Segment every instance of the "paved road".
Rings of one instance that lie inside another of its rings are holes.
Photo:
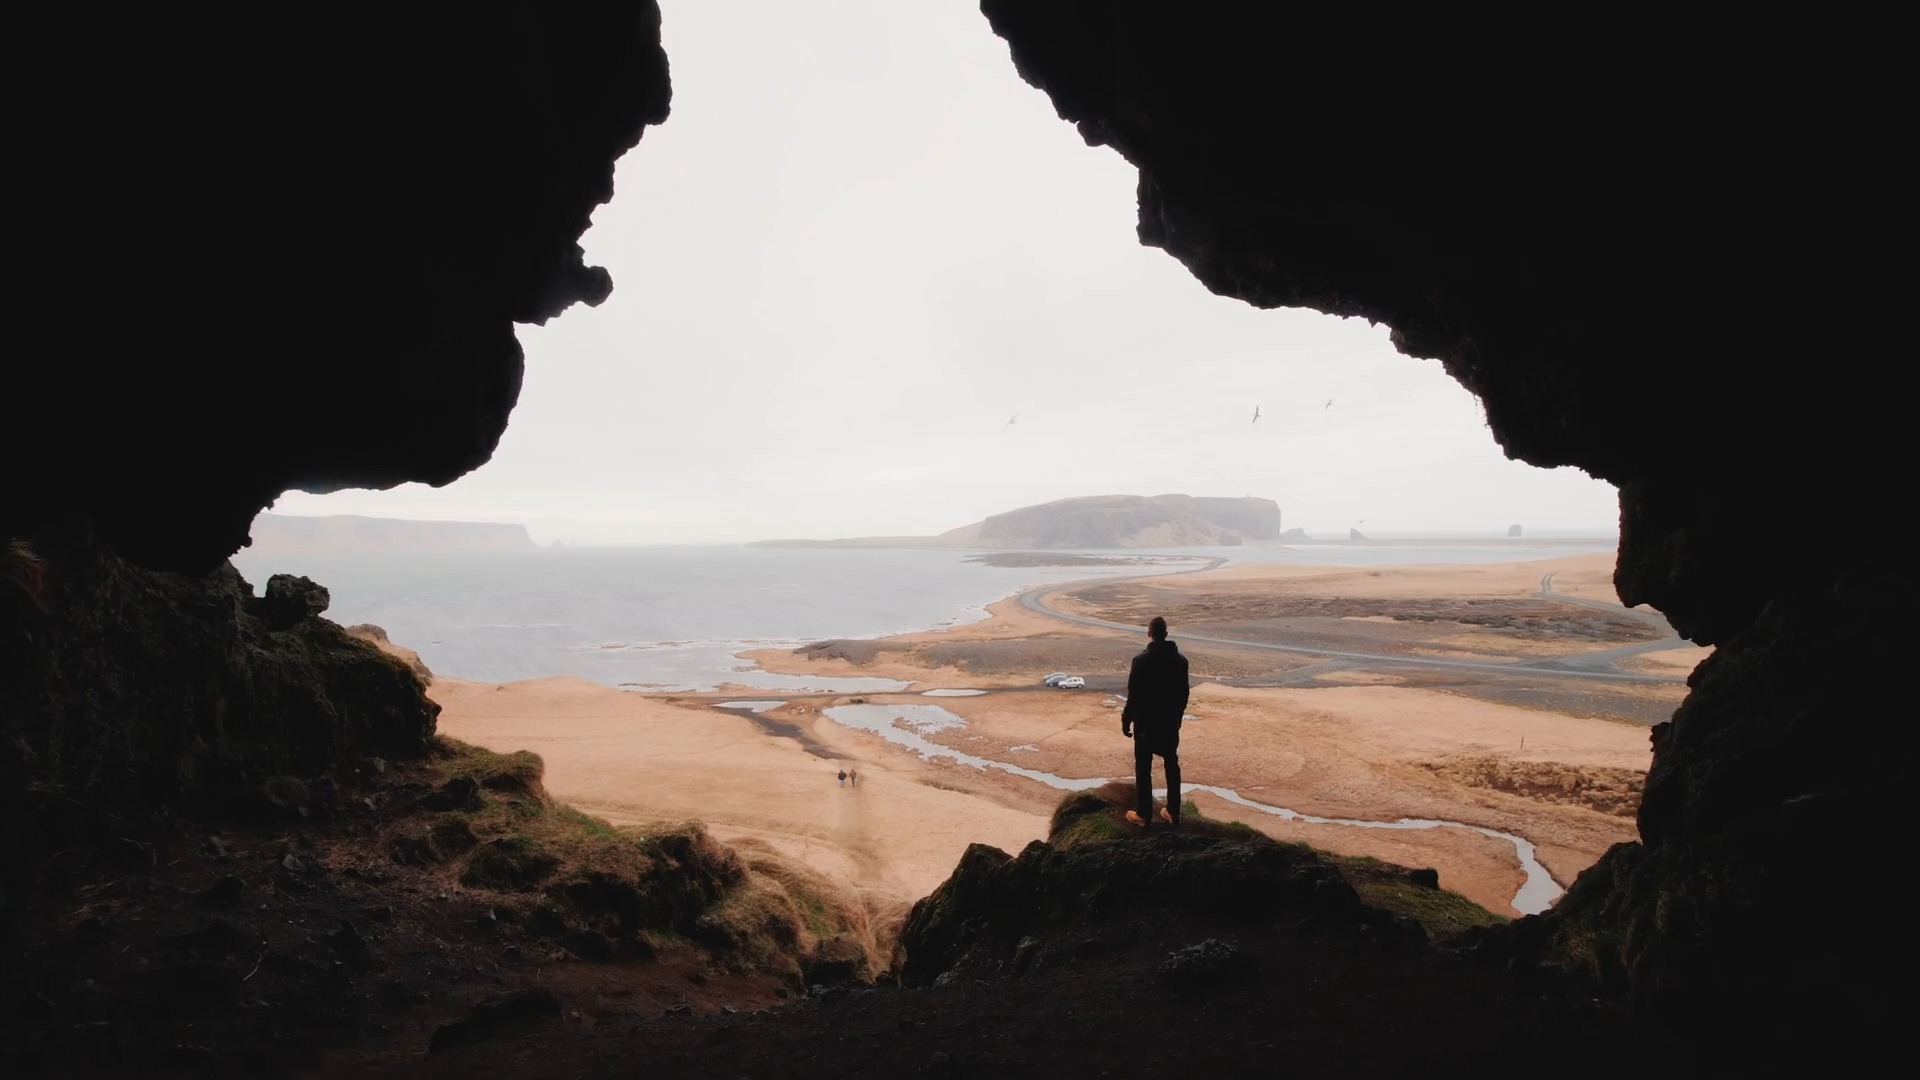
[[[1572,678],[1648,684],[1667,684],[1684,681],[1684,677],[1619,672],[1611,667],[1613,661],[1626,656],[1678,647],[1688,643],[1676,638],[1550,660],[1477,661],[1413,657],[1230,639],[1184,633],[1177,636],[1182,641],[1337,659],[1372,666],[1420,667],[1507,676]],[[1046,596],[1078,587],[1165,578],[1173,573],[1140,578],[1107,578],[1038,587],[1018,594],[1022,606],[1038,614],[1079,625],[1125,632],[1131,635],[1143,634],[1145,628],[1060,611],[1045,604]],[[1542,597],[1627,612],[1643,619],[1648,616],[1617,605],[1571,597],[1551,591],[1551,573],[1542,578]],[[1204,566],[1175,574],[1197,573],[1216,568],[1227,560],[1216,558]],[[1664,627],[1664,618],[1655,616]]]

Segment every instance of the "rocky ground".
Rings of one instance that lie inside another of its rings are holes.
[[[635,1013],[616,1025],[584,1022],[563,1011],[516,1022],[488,1042],[377,1070],[390,1075],[460,1075],[482,1066],[512,1075],[1056,1077],[1060,1076],[1455,1075],[1527,1064],[1564,1076],[1667,1075],[1643,1061],[1632,1023],[1620,1009],[1476,944],[1456,918],[1472,908],[1400,868],[1374,867],[1400,897],[1429,895],[1431,905],[1397,904],[1420,920],[1373,905],[1393,897],[1364,882],[1358,889],[1323,855],[1190,817],[1183,834],[1143,834],[1118,820],[1124,784],[1098,796],[1073,798],[1057,817],[1051,844],[1035,844],[1017,858],[983,847],[970,852],[947,885],[917,906],[905,932],[900,984],[819,990],[767,1010],[686,1014]]]
[[[743,856],[709,839],[699,827],[621,833],[545,799],[532,755],[502,757],[443,742],[422,763],[376,763],[344,782],[305,784],[288,779],[268,790],[275,812],[216,819],[168,814],[110,815],[50,794],[37,801],[44,825],[60,831],[59,846],[17,908],[21,938],[7,966],[0,1058],[8,1072],[66,1075],[185,1069],[260,1074],[415,1060],[509,1025],[561,1012],[574,1018],[765,1007],[817,981],[864,979],[872,975],[872,932],[831,904],[831,890],[762,856]]]

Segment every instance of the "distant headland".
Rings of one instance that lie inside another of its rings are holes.
[[[251,551],[260,554],[293,554],[494,551],[528,550],[537,547],[524,525],[492,522],[440,521],[377,518],[353,515],[301,516],[261,513],[253,522]]]
[[[828,540],[765,540],[748,546],[792,548],[964,548],[1075,549],[1232,546],[1281,538],[1280,507],[1274,500],[1250,497],[1199,497],[1182,494],[1148,495],[1109,495],[1068,498],[1008,511],[934,536],[857,537]]]

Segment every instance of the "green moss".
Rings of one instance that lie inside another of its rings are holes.
[[[527,888],[548,877],[559,866],[559,860],[545,850],[539,842],[527,836],[511,836],[497,839],[480,846],[468,861],[461,875],[462,884],[472,887],[510,891]]]
[[[612,825],[605,821],[577,810],[570,806],[561,805],[554,808],[553,814],[558,821],[568,826],[579,829],[585,836],[603,840],[616,838],[620,835]]]
[[[1408,877],[1408,869],[1367,857],[1329,856],[1365,902],[1371,906],[1412,918],[1436,938],[1451,937],[1475,928],[1498,925],[1509,921],[1460,895],[1443,889],[1416,884]]]
[[[288,810],[294,810],[307,806],[309,796],[306,784],[295,776],[279,775],[268,778],[263,785],[263,794],[267,801],[274,806]]]
[[[542,795],[541,782],[545,764],[538,755],[524,750],[501,754],[441,737],[436,740],[436,749],[443,780],[465,775],[489,790],[535,795]]]
[[[1085,844],[1128,839],[1130,833],[1128,828],[1114,813],[1094,813],[1078,817],[1060,827],[1049,840],[1053,845],[1062,849],[1068,849]]]

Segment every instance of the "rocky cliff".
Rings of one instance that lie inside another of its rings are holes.
[[[296,516],[262,513],[252,523],[250,551],[271,554],[493,551],[533,550],[536,546],[524,525],[484,522],[407,520],[364,517],[354,515]]]
[[[942,546],[1025,548],[1108,548],[1240,545],[1248,537],[1235,527],[1242,524],[1277,537],[1278,505],[1264,499],[1199,499],[1185,495],[1134,496],[1120,495],[1070,498],[1009,511],[940,535]]]
[[[1270,499],[1247,497],[1193,497],[1194,511],[1201,517],[1237,534],[1245,541],[1277,540],[1281,533],[1281,516],[1279,504]]]

